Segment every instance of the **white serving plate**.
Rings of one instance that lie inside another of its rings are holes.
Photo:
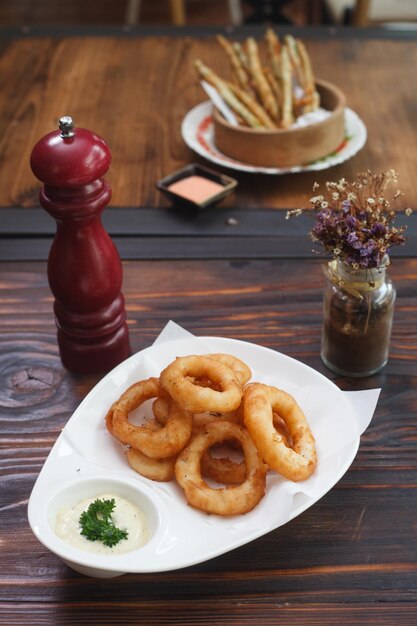
[[[346,395],[330,381],[315,370],[296,360],[267,348],[241,341],[215,337],[198,338],[191,336],[156,344],[130,357],[105,376],[85,398],[66,425],[48,457],[33,489],[29,502],[28,515],[31,527],[38,540],[76,571],[96,577],[110,577],[130,572],[136,573],[167,571],[185,567],[210,559],[247,543],[286,523],[314,504],[337,483],[352,463],[359,446],[360,428],[353,406]],[[129,466],[124,454],[124,448],[106,431],[104,419],[108,409],[127,387],[137,380],[158,375],[161,370],[177,356],[209,352],[225,352],[241,358],[252,368],[254,380],[283,388],[294,396],[306,414],[317,443],[318,465],[314,474],[304,483],[293,483],[272,472],[268,474],[266,495],[254,510],[244,515],[225,517],[205,514],[188,506],[181,490],[175,481],[168,483],[153,482],[135,473]],[[77,550],[57,537],[54,531],[56,512],[60,506],[105,493],[113,492],[138,503],[148,517],[151,537],[148,543],[134,552],[122,555],[98,555]]]
[[[214,127],[212,115],[212,102],[204,101],[192,109],[185,115],[181,127],[181,133],[184,141],[193,151],[215,164],[235,170],[250,173],[271,174],[275,175],[323,170],[344,162],[351,158],[362,149],[366,142],[367,136],[366,126],[356,113],[349,108],[345,108],[345,119],[346,135],[345,140],[338,150],[323,158],[311,163],[286,168],[262,167],[240,162],[228,157],[217,149],[214,139]]]

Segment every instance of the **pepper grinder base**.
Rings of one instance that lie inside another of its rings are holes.
[[[127,326],[125,323],[117,332],[108,337],[101,337],[99,341],[82,343],[73,340],[59,330],[57,336],[61,360],[64,367],[71,372],[78,374],[100,374],[107,373],[131,355],[131,351]]]

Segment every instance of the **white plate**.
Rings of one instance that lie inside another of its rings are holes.
[[[349,159],[362,149],[366,142],[367,136],[367,131],[363,122],[353,110],[346,108],[345,113],[346,138],[342,145],[334,153],[312,163],[286,168],[260,167],[240,162],[226,156],[218,150],[214,142],[214,128],[212,114],[212,105],[209,100],[201,103],[188,112],[182,122],[181,131],[183,139],[192,150],[201,156],[218,165],[245,172],[268,174],[283,174],[322,170],[339,164]]]
[[[333,383],[313,369],[289,357],[269,349],[245,342],[222,338],[200,338],[192,337],[156,344],[132,356],[105,376],[85,398],[67,424],[48,457],[31,494],[28,510],[29,521],[34,534],[46,547],[59,556],[75,570],[92,576],[107,577],[129,572],[152,572],[174,570],[204,561],[243,545],[286,523],[311,506],[339,481],[354,459],[359,445],[359,427],[351,402]],[[317,443],[318,465],[314,474],[304,483],[293,483],[272,472],[268,475],[266,494],[255,509],[245,515],[224,518],[203,513],[188,506],[180,488],[175,482],[156,483],[138,475],[129,467],[122,446],[106,431],[104,417],[109,407],[129,385],[140,379],[156,375],[178,355],[227,352],[243,359],[252,368],[254,380],[281,387],[294,395],[306,414]],[[65,503],[99,495],[105,492],[116,492],[138,502],[149,518],[152,537],[147,544],[134,552],[118,556],[95,555],[75,549],[57,537],[54,531],[56,510]]]

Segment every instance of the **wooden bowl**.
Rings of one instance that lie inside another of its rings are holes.
[[[331,112],[330,116],[323,120],[304,127],[296,127],[288,129],[266,130],[261,130],[240,126],[233,126],[226,121],[217,109],[214,109],[214,127],[216,147],[225,155],[242,162],[261,167],[288,167],[307,164],[326,156],[336,150],[342,143],[345,137],[345,127],[344,112],[346,100],[342,91],[330,83],[317,79],[316,86],[320,96],[320,103],[323,108]]]

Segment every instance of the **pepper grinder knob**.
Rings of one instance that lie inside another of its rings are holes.
[[[40,139],[33,149],[30,160],[33,173],[44,184],[40,192],[40,202],[44,209],[56,219],[57,229],[48,257],[48,279],[51,290],[55,298],[54,307],[58,344],[62,362],[68,370],[79,373],[94,374],[108,371],[130,355],[130,349],[122,286],[122,267],[117,249],[101,223],[101,213],[112,197],[110,186],[102,177],[107,171],[111,162],[111,152],[104,140],[94,132],[83,128],[75,128],[73,120],[69,115],[59,118],[59,128]]]
[[[59,128],[61,132],[60,134],[61,138],[69,138],[74,136],[75,134],[74,128],[74,124],[73,120],[71,116],[64,116],[59,119]]]

